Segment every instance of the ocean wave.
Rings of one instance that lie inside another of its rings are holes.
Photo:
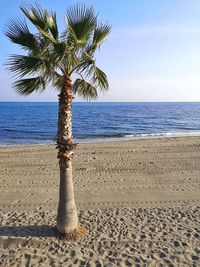
[[[74,143],[84,143],[101,142],[118,141],[122,141],[150,139],[160,139],[177,137],[181,137],[200,136],[200,132],[193,132],[187,133],[183,132],[181,133],[171,132],[168,132],[164,133],[144,133],[138,134],[140,133],[130,134],[124,134],[104,135],[97,135],[92,137],[78,138],[72,138],[74,139]],[[55,144],[55,143],[52,138],[42,139],[37,139],[11,140],[3,141],[5,142],[0,142],[0,147],[9,146],[19,146],[23,145],[27,146],[32,145],[38,145]]]
[[[103,135],[97,135],[92,137],[78,138],[74,138],[75,141],[81,143],[85,143],[90,142],[88,143],[95,142],[114,141],[136,140],[149,139],[154,139],[158,138],[159,139],[166,138],[194,136],[200,136],[200,132],[189,132],[191,133],[182,132],[176,133],[178,132],[167,132],[163,133],[141,133],[127,134],[123,134]]]
[[[125,134],[124,137],[134,137],[132,138],[137,137],[166,137],[181,136],[179,137],[184,136],[200,136],[200,131],[198,132],[166,132],[150,133],[143,133],[139,134],[141,133],[133,134]]]

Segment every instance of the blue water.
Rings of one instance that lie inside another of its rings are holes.
[[[75,141],[82,142],[84,141],[101,140],[129,139],[179,135],[200,135],[200,103],[73,103],[73,134]],[[56,136],[57,128],[57,103],[38,103],[0,102],[0,145],[23,144],[36,144],[53,143]]]

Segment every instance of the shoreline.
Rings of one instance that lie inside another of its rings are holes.
[[[77,139],[73,138],[74,143],[77,144],[91,144],[108,142],[124,142],[131,141],[150,140],[154,140],[158,139],[160,140],[174,138],[185,138],[200,137],[200,133],[158,133],[156,134],[141,134],[145,136],[123,137],[115,137],[117,138],[111,137],[105,138],[99,139],[101,138],[91,139]],[[0,144],[0,150],[1,148],[14,147],[21,147],[19,146],[26,147],[35,146],[56,145],[56,143],[50,142],[50,141],[46,143],[39,143],[11,144]]]

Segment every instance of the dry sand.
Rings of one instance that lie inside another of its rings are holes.
[[[200,266],[200,137],[177,138],[84,144],[78,145],[73,161],[76,202],[78,207],[80,224],[88,230],[88,234],[83,240],[76,243],[69,243],[55,238],[55,226],[59,177],[56,151],[53,145],[27,146],[0,148],[0,265],[9,267],[14,266],[144,266]]]

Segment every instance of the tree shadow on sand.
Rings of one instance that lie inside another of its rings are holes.
[[[0,236],[17,237],[54,237],[58,234],[57,233],[56,227],[45,225],[36,225],[32,226],[8,226],[0,227]]]

